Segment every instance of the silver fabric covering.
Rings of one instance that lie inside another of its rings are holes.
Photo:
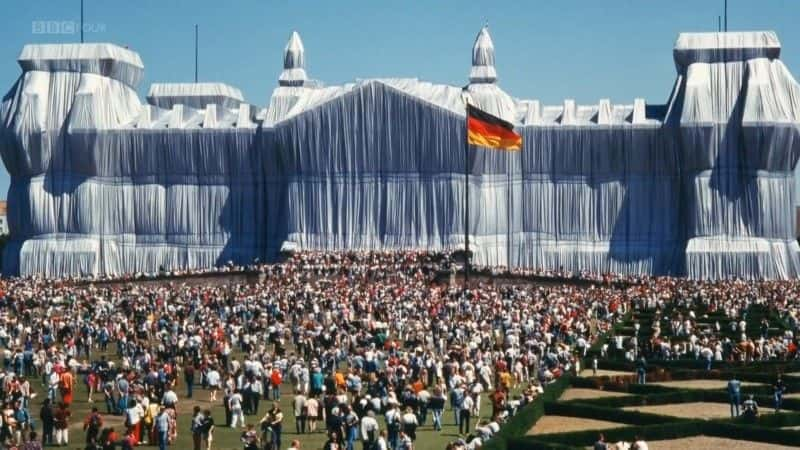
[[[299,36],[293,33],[284,55],[284,70],[266,108],[260,110],[245,102],[238,90],[222,84],[154,85],[144,105],[134,92],[143,70],[137,54],[111,45],[26,46],[19,60],[24,72],[0,104],[0,152],[13,180],[8,194],[11,240],[3,257],[4,273],[59,275],[67,274],[152,272],[161,268],[192,268],[275,257],[281,249],[456,249],[463,246],[465,158],[464,97],[485,110],[515,123],[523,137],[523,151],[513,153],[474,148],[469,152],[471,240],[477,264],[679,275],[701,278],[785,278],[799,276],[800,250],[794,238],[794,170],[800,150],[800,87],[779,59],[779,39],[770,32],[681,34],[673,50],[678,75],[665,105],[649,105],[639,98],[624,106],[601,100],[595,105],[578,105],[570,99],[555,107],[511,97],[498,86],[493,44],[486,28],[476,38],[469,84],[465,89],[408,79],[374,79],[329,88],[306,78],[306,54]]]

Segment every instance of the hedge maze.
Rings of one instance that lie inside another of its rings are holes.
[[[625,359],[616,351],[610,356],[599,360],[599,368],[619,375],[591,377],[591,370],[581,372],[582,376],[566,375],[546,387],[545,393],[517,414],[486,447],[493,449],[574,449],[591,447],[602,432],[609,444],[624,441],[630,443],[638,436],[648,442],[702,436],[742,440],[750,448],[760,443],[800,448],[800,365],[795,358],[748,361],[741,361],[738,356],[731,361],[713,361],[711,370],[707,370],[705,358],[688,358],[664,360],[648,359],[647,385],[636,384],[635,364]],[[673,344],[681,342],[682,336],[672,336],[664,323],[678,312],[688,313],[690,306],[681,310],[677,308],[658,311],[633,311],[609,333],[630,337],[634,335],[634,322],[639,324],[639,340],[645,347],[650,340],[655,322],[661,322],[661,336]],[[789,327],[778,313],[759,305],[749,306],[743,316],[747,324],[747,336],[755,339],[761,335],[762,318],[769,321],[769,336],[783,336]],[[726,384],[734,375],[742,382],[741,397],[743,401],[752,394],[759,407],[759,417],[751,421],[741,417],[731,418]],[[539,433],[535,427],[540,418],[554,415],[563,421],[589,419],[613,423],[611,428]],[[731,320],[718,311],[698,311],[695,307],[697,329],[723,337],[736,338],[741,335],[726,326]],[[774,413],[773,385],[780,373],[786,387],[781,413]],[[605,336],[589,352],[583,366],[600,353],[600,348],[610,336]],[[560,399],[564,392],[575,388],[582,389],[576,399]],[[702,382],[680,383],[691,380],[716,380],[716,383]],[[722,320],[726,324],[717,331],[714,324]],[[586,389],[597,392],[596,398],[586,394]],[[607,396],[604,392],[622,393],[627,395]],[[647,412],[637,410],[644,407]]]

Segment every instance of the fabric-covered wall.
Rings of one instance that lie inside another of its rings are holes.
[[[113,47],[25,49],[19,60],[24,72],[0,104],[0,153],[12,179],[8,197],[12,237],[4,256],[4,273],[62,275],[153,272],[161,268],[190,268],[274,258],[285,243],[308,249],[457,249],[463,247],[465,170],[463,105],[459,88],[408,80],[369,80],[339,87],[319,87],[303,77],[282,82],[258,122],[236,89],[221,85],[159,85],[144,106],[134,92],[143,68],[136,53]],[[469,153],[470,231],[476,264],[618,272],[684,275],[701,278],[788,278],[800,274],[800,250],[793,236],[793,169],[800,154],[800,88],[780,60],[778,39],[766,32],[679,36],[674,53],[678,75],[667,105],[575,105],[571,100],[556,108],[511,98],[485,74],[467,88],[477,105],[516,123],[524,141],[521,153],[472,148]],[[302,70],[303,45],[294,34],[286,51],[294,55],[287,70]],[[493,49],[488,33],[479,34],[481,73],[492,73],[484,53]]]

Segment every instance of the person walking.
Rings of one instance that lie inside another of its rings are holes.
[[[470,422],[473,408],[475,403],[471,395],[467,394],[462,402],[460,411],[459,432],[461,434],[465,434],[469,433],[470,429]]]
[[[783,397],[786,387],[782,379],[781,375],[778,375],[777,379],[773,387],[775,410],[776,413],[780,412],[782,404]]]
[[[186,384],[187,398],[192,398],[193,392],[193,388],[195,376],[195,366],[191,362],[185,365],[184,372],[184,380]]]
[[[435,431],[442,431],[442,416],[446,401],[446,399],[441,388],[437,386],[434,390],[433,394],[429,400],[428,405],[429,410],[432,412],[433,420],[433,427]]]
[[[204,450],[211,450],[212,445],[213,441],[213,434],[215,430],[215,424],[210,409],[203,410],[203,421],[201,427],[201,440],[204,445]]]
[[[727,385],[727,390],[729,395],[729,399],[731,412],[731,417],[735,417],[739,416],[740,412],[741,397],[740,396],[741,386],[741,382],[734,375],[729,381]]]
[[[304,434],[306,431],[306,420],[307,422],[306,408],[307,398],[303,394],[301,390],[296,390],[293,402],[294,415],[295,415],[296,430],[297,434]]]
[[[91,442],[97,442],[98,437],[103,425],[103,420],[101,416],[98,411],[98,407],[93,407],[91,411],[87,416],[84,422],[83,428],[86,433],[86,443],[88,444]]]
[[[40,419],[42,422],[42,442],[43,446],[52,445],[54,442],[54,412],[50,398],[46,398],[40,412]]]
[[[163,405],[159,407],[159,412],[154,421],[154,427],[158,442],[159,450],[166,450],[169,441],[170,419],[165,407]]]
[[[370,410],[362,419],[360,428],[363,445],[363,450],[377,450],[377,445],[380,431],[378,421],[376,420],[374,411]]]
[[[199,406],[194,406],[190,429],[191,429],[192,438],[193,442],[193,450],[201,450],[203,433],[203,426],[205,418]]]
[[[243,427],[245,424],[245,420],[243,410],[243,399],[240,392],[237,388],[233,393],[228,399],[228,405],[230,412],[231,416],[231,420],[230,427],[235,429],[240,423]]]
[[[280,400],[280,388],[283,380],[282,375],[280,371],[277,367],[274,367],[270,375],[270,388],[273,400],[278,401]]]
[[[271,430],[272,434],[271,438],[272,450],[280,450],[281,445],[282,422],[284,417],[278,402],[273,402],[272,408],[270,409],[262,420],[262,422],[266,423]]]
[[[67,406],[63,403],[61,403],[54,413],[54,421],[55,439],[56,445],[63,446],[69,446],[69,423],[68,423],[71,413]]]
[[[645,358],[642,354],[636,363],[637,379],[638,384],[646,384],[647,363]]]
[[[411,407],[407,407],[404,414],[402,416],[402,429],[400,435],[400,441],[402,441],[402,436],[404,435],[408,437],[411,441],[415,441],[417,436],[416,433],[417,428],[419,425],[417,417],[414,413]]]

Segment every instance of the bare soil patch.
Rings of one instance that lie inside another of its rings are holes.
[[[598,429],[609,429],[627,426],[627,424],[615,422],[575,417],[551,415],[542,417],[528,432],[529,435],[534,435],[553,433],[560,433]]]
[[[649,383],[655,385],[674,388],[687,389],[727,389],[727,380],[711,380],[697,379],[695,380],[679,380],[664,382]],[[742,387],[755,386],[760,386],[760,383],[748,382],[741,382]]]
[[[614,397],[620,397],[629,396],[630,394],[618,392],[594,389],[578,388],[568,388],[558,400],[564,401],[582,399],[590,399]]]
[[[753,441],[738,440],[723,438],[703,436],[694,436],[685,438],[657,441],[647,441],[649,448],[655,450],[675,450],[698,449],[715,449],[738,450],[771,450],[788,449],[793,447],[774,444],[764,443]]]
[[[625,410],[643,412],[683,418],[706,419],[704,420],[730,417],[730,404],[722,403],[694,402],[680,403],[661,405],[635,406],[630,406],[621,408]],[[761,414],[767,414],[773,412],[772,408],[762,407],[758,409]]]

